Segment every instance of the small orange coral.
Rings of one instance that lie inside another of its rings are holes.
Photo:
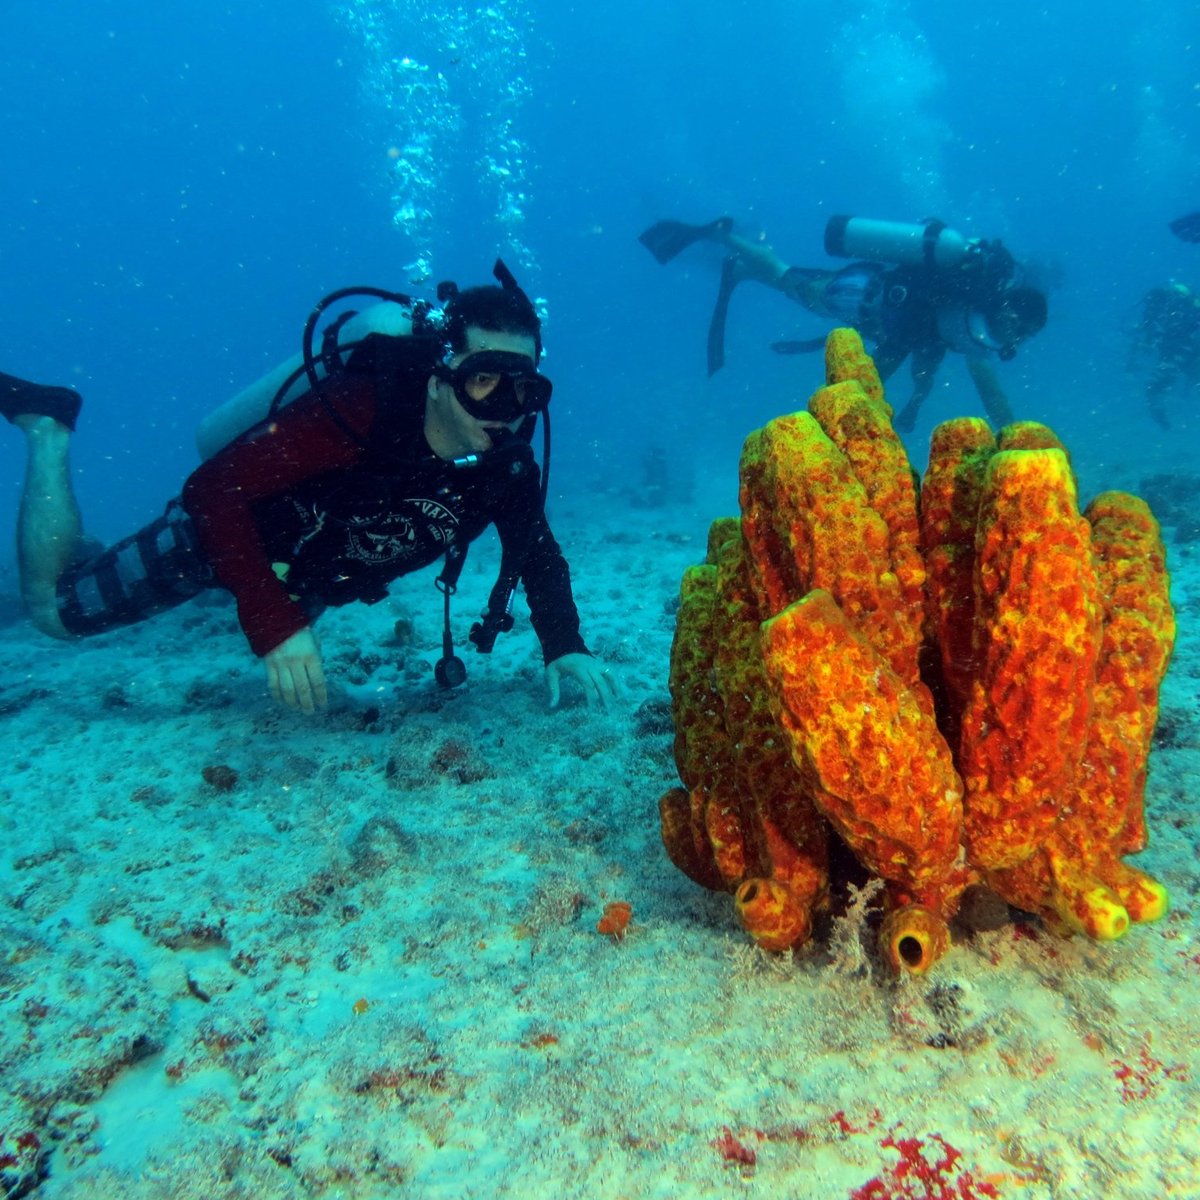
[[[632,907],[628,902],[617,901],[606,904],[601,917],[596,927],[598,933],[611,935],[615,941],[623,940],[632,915]]]

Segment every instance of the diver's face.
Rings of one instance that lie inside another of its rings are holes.
[[[1007,306],[1001,306],[988,316],[987,321],[988,330],[994,340],[1001,346],[1015,346],[1028,335],[1018,314]]]
[[[1006,304],[1001,304],[986,317],[989,334],[1002,347],[1014,348],[1035,334],[1041,325],[1033,325],[1026,314],[1017,308]]]
[[[1032,288],[1018,288],[1000,295],[999,301],[986,318],[989,332],[996,342],[1010,350],[1033,336],[1043,328],[1046,319],[1045,298]]]
[[[507,422],[477,419],[469,414],[459,402],[450,382],[431,375],[427,387],[427,401],[424,428],[426,439],[436,455],[444,459],[450,459],[473,453],[483,453],[493,447],[492,433],[501,428],[514,433],[523,421],[523,416]],[[475,326],[468,326],[466,333],[466,348],[446,363],[453,369],[469,355],[488,350],[501,351],[521,355],[529,359],[530,371],[535,371],[536,344],[530,335],[485,330]]]

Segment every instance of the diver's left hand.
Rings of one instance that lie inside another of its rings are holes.
[[[609,669],[594,657],[581,653],[569,653],[554,660],[545,666],[550,708],[556,708],[560,700],[560,682],[565,677],[573,678],[582,687],[587,704],[599,703],[601,708],[607,708],[618,696],[617,684]]]

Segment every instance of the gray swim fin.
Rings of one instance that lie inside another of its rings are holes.
[[[733,220],[729,217],[722,217],[704,225],[693,225],[671,220],[659,221],[640,234],[638,239],[653,255],[660,264],[668,263],[689,246],[700,240],[722,241],[733,229]]]

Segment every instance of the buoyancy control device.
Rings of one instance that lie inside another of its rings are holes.
[[[440,340],[439,312],[423,300],[414,301],[405,295],[368,287],[344,288],[325,297],[315,306],[306,323],[301,352],[277,366],[224,403],[203,419],[195,434],[200,458],[207,460],[242,435],[270,418],[282,407],[307,394],[332,373],[343,370],[350,353],[373,335],[400,338],[417,336]],[[314,331],[324,312],[340,301],[360,294],[379,298],[379,302],[361,312],[346,312],[330,323],[323,334],[320,355],[313,354]]]

